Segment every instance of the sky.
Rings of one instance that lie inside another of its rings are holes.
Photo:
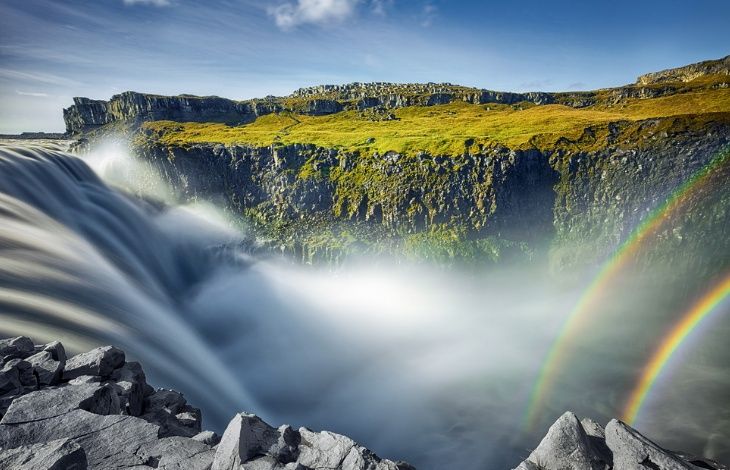
[[[236,99],[289,94],[298,87],[359,81],[446,82],[506,91],[590,89],[631,83],[639,74],[730,55],[730,3],[726,0],[566,1],[525,0],[512,2],[435,0],[105,0],[0,0],[0,134],[27,131],[64,131],[62,108],[70,106],[75,95],[103,99],[127,90],[164,94],[216,95]]]

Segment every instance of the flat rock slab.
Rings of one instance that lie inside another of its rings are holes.
[[[22,470],[87,470],[87,460],[85,452],[81,446],[69,439],[60,439],[53,441],[14,448],[0,452],[0,468]]]
[[[65,414],[46,419],[18,424],[0,424],[0,447],[7,449],[47,442],[64,438],[71,438],[84,449],[90,469],[103,469],[146,465],[146,460],[136,452],[146,443],[158,441],[158,427],[139,418],[122,415],[111,415],[105,416],[94,414],[84,410],[74,410]]]
[[[47,419],[66,414],[71,411],[80,409],[97,414],[106,415],[119,413],[119,403],[115,391],[109,386],[91,383],[93,384],[69,385],[35,391],[19,397],[14,400],[0,422],[0,424],[16,424]]]

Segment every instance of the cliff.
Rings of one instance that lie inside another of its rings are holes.
[[[186,198],[215,199],[254,227],[259,239],[304,261],[338,261],[352,253],[383,254],[445,262],[548,258],[556,266],[601,261],[657,206],[730,145],[730,76],[716,73],[727,69],[727,59],[708,65],[696,64],[689,68],[706,73],[687,82],[658,80],[654,83],[578,93],[501,93],[443,84],[394,85],[387,82],[304,88],[285,98],[269,98],[254,108],[247,102],[211,105],[207,116],[239,109],[239,119],[255,119],[247,124],[179,122],[202,118],[203,108],[184,104],[208,99],[124,94],[100,104],[88,103],[95,121],[133,122],[122,129],[131,138],[133,152],[153,165]],[[729,167],[724,162],[704,196],[691,199],[660,232],[662,256],[676,249],[702,249],[714,267],[726,264],[727,237],[708,236],[727,227],[727,203],[721,189]],[[87,113],[82,105],[65,110],[67,115]],[[66,120],[74,130],[91,119]],[[99,126],[99,133],[118,131],[113,124]],[[107,110],[106,114],[95,112],[95,105]],[[175,118],[185,112],[193,113],[182,119]]]
[[[689,82],[700,77],[711,75],[726,75],[730,74],[730,55],[721,59],[705,61],[681,67],[646,74],[638,77],[637,84],[643,85],[672,82]]]
[[[339,113],[346,110],[393,109],[415,106],[432,106],[458,102],[473,104],[512,104],[525,103],[538,105],[557,104],[579,108],[602,104],[614,106],[633,98],[652,98],[690,91],[683,84],[702,77],[714,76],[720,79],[703,84],[708,87],[727,86],[726,78],[730,70],[730,58],[721,59],[641,76],[634,85],[595,91],[554,93],[538,92],[515,93],[460,86],[447,83],[439,84],[352,83],[345,85],[326,85],[300,89],[287,96],[237,101],[216,97],[200,97],[191,95],[163,96],[128,91],[114,96],[108,101],[74,97],[74,104],[63,111],[67,134],[78,135],[109,124],[122,123],[128,126],[145,121],[168,120],[182,122],[220,122],[232,124],[243,124],[270,113],[289,112],[318,116]]]
[[[202,417],[201,410],[190,405],[181,393],[172,390],[156,389],[147,384],[142,366],[136,362],[128,362],[123,351],[111,346],[102,347],[68,358],[62,345],[59,341],[37,346],[27,337],[0,339],[0,417],[0,468],[74,470],[124,468],[146,469],[235,470],[239,468],[281,470],[414,470],[409,464],[382,459],[345,436],[325,431],[317,432],[304,428],[295,429],[286,425],[274,428],[253,414],[236,413],[222,435],[201,429]]]

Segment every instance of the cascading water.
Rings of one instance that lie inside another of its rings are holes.
[[[357,266],[334,273],[248,256],[248,242],[208,205],[173,205],[174,193],[139,162],[96,154],[77,158],[54,148],[0,146],[0,334],[27,335],[39,341],[59,339],[76,352],[101,344],[115,343],[144,365],[151,383],[182,390],[192,404],[202,407],[207,426],[220,430],[237,410],[254,411],[273,423],[287,422],[346,433],[386,457],[406,458],[421,468],[505,468],[519,461],[534,442],[520,434],[520,420],[539,362],[577,293],[554,288],[539,272],[505,269],[476,278],[406,267],[370,268]],[[582,395],[572,389],[572,404],[595,416],[596,401],[604,402],[604,416],[612,416],[621,382],[613,386],[583,383]],[[596,350],[606,354],[606,339],[595,333]],[[616,368],[618,378],[634,372]]]

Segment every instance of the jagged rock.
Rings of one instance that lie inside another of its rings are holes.
[[[346,437],[327,432],[317,433],[304,429],[297,431],[288,426],[273,428],[254,415],[239,414],[229,425],[222,439],[213,431],[200,432],[201,411],[191,406],[179,392],[161,389],[154,392],[147,384],[142,367],[137,363],[124,363],[124,353],[112,347],[104,347],[76,356],[69,361],[71,371],[59,385],[36,384],[41,389],[29,391],[31,363],[19,358],[4,361],[2,371],[12,384],[12,393],[0,397],[0,411],[4,411],[0,424],[0,468],[78,468],[103,469],[114,468],[200,470],[215,468],[259,470],[324,470],[323,464],[335,463],[331,470],[412,470],[410,466],[383,460]],[[36,356],[49,355],[66,360],[62,345],[58,343],[18,349],[12,341],[4,341],[13,352]],[[298,461],[301,454],[313,467]],[[302,441],[301,432],[310,437],[308,441]],[[139,418],[130,414],[141,412]]]
[[[716,470],[727,470],[727,467],[710,460],[673,452],[663,449],[629,426],[619,420],[612,420],[603,430],[597,422],[588,419],[578,420],[572,412],[565,412],[551,427],[539,446],[514,470],[555,470],[600,469],[631,470],[687,470],[701,468]]]
[[[17,359],[11,359],[4,364],[0,370],[0,395],[15,394],[20,394],[27,388],[31,389],[37,385],[36,377],[33,374],[32,365],[25,360]]]
[[[586,432],[577,417],[572,412],[565,412],[550,428],[547,434],[526,460],[539,468],[561,470],[601,470],[607,468],[607,464],[592,444]]]
[[[144,399],[143,412],[142,416],[143,418],[160,426],[160,437],[175,436],[191,437],[201,432],[201,415],[200,410],[188,405],[183,395],[175,391],[160,389]]]
[[[244,413],[235,416],[229,424],[217,448],[212,470],[229,470],[241,467],[247,470],[303,469],[360,470],[403,470],[412,469],[410,465],[381,459],[367,449],[358,445],[352,440],[344,436],[325,431],[315,432],[303,427],[297,431],[286,425],[275,429],[255,415]]]
[[[119,413],[119,400],[114,390],[110,385],[90,384],[83,384],[79,385],[67,385],[55,388],[49,388],[28,393],[14,400],[0,422],[0,424],[15,424],[46,419],[62,415],[74,410],[80,409],[97,414],[106,415]]]
[[[26,358],[34,352],[34,344],[29,338],[20,336],[20,337],[9,338],[0,340],[0,355],[7,359],[16,358]]]
[[[63,380],[70,380],[85,375],[90,375],[104,377],[109,377],[116,368],[120,367],[124,364],[125,358],[124,352],[112,346],[106,346],[97,348],[85,353],[79,354],[71,358],[67,361],[63,375]]]
[[[146,378],[140,364],[136,362],[127,362],[121,367],[113,371],[111,378],[117,386],[117,391],[120,398],[120,405],[125,412],[133,416],[138,416],[142,414],[144,400],[145,396],[151,395],[155,391],[146,382]]]
[[[289,428],[278,430],[270,426],[254,414],[239,413],[231,421],[227,427],[218,445],[214,461],[211,470],[226,470],[235,468],[257,456],[268,455],[272,457],[277,461],[283,463],[288,463],[296,459],[296,447],[298,443],[298,435]]]
[[[0,468],[22,470],[87,470],[87,459],[83,448],[70,439],[59,439],[49,442],[17,447],[0,452]]]
[[[36,376],[39,384],[48,385],[55,385],[60,381],[66,362],[66,357],[65,350],[60,342],[56,341],[51,343],[41,346],[36,353],[26,358],[33,368],[33,372]]]
[[[614,419],[608,423],[605,430],[607,447],[613,452],[614,468],[629,470],[644,470],[648,469],[661,470],[690,470],[696,468],[672,453],[661,448],[635,430],[624,423]]]
[[[212,431],[202,431],[191,438],[194,440],[201,442],[210,446],[216,446],[220,442],[221,438],[218,434]]]

